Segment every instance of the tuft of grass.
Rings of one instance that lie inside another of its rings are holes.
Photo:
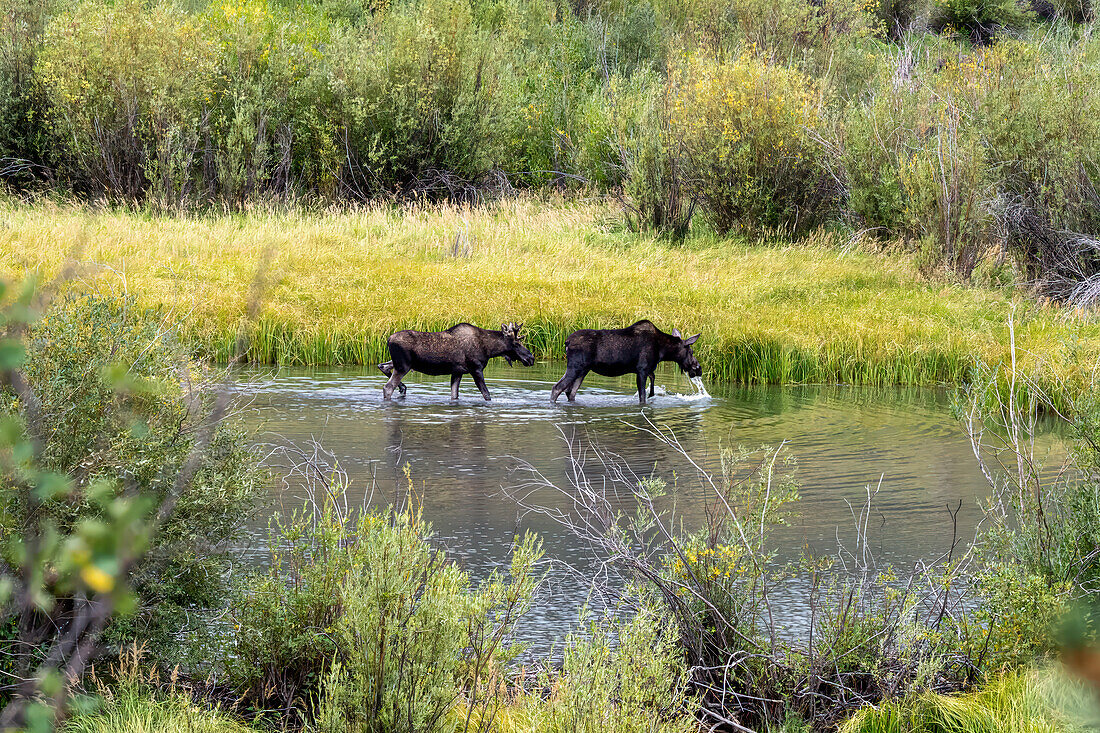
[[[240,723],[223,713],[198,707],[178,694],[162,700],[130,689],[123,689],[118,695],[108,698],[96,712],[80,714],[72,718],[60,729],[62,733],[256,733],[256,730]]]
[[[605,204],[518,198],[475,209],[449,205],[389,206],[315,212],[255,210],[236,214],[166,217],[128,210],[101,210],[73,204],[0,202],[0,278],[55,274],[69,254],[87,265],[75,286],[131,293],[145,305],[162,307],[182,323],[183,335],[208,356],[224,361],[232,353],[245,317],[255,273],[263,266],[261,311],[247,331],[248,359],[271,364],[369,365],[385,359],[387,335],[399,329],[440,330],[463,320],[494,329],[507,320],[524,321],[528,346],[539,358],[563,358],[565,338],[578,327],[620,327],[646,317],[665,329],[704,334],[695,350],[711,378],[751,383],[929,384],[962,382],[977,359],[1002,364],[1008,352],[1008,318],[1015,312],[1018,353],[1039,358],[1066,349],[1100,355],[1100,328],[1094,319],[1069,319],[1056,307],[1031,302],[1011,292],[927,280],[907,255],[844,250],[829,235],[817,234],[797,243],[759,243],[709,237],[678,244],[607,225],[611,213]]]
[[[1090,691],[1058,670],[1052,669],[1020,671],[1004,675],[975,692],[963,695],[942,695],[927,693],[914,700],[884,703],[877,708],[864,708],[840,726],[840,733],[1070,733],[1087,730],[1081,713],[1095,704]]]

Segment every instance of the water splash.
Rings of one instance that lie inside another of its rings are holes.
[[[704,399],[711,397],[705,386],[701,376],[691,377],[691,382],[696,390],[695,398]]]

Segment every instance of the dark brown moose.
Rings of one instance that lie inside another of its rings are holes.
[[[658,362],[675,361],[690,378],[700,377],[703,372],[691,349],[700,334],[684,339],[676,328],[670,335],[662,332],[648,320],[641,320],[626,328],[601,330],[584,329],[573,332],[566,341],[567,371],[551,391],[551,400],[555,401],[564,391],[570,402],[574,401],[579,387],[589,370],[605,376],[618,376],[631,373],[636,373],[639,404],[646,404],[645,382],[650,381],[649,397],[654,395],[654,372]]]
[[[534,358],[521,341],[519,336],[521,324],[504,324],[499,331],[483,329],[467,323],[460,323],[442,332],[423,332],[404,330],[390,336],[387,343],[391,360],[377,366],[389,378],[383,389],[384,400],[390,400],[395,387],[405,396],[406,387],[401,381],[408,372],[413,370],[430,375],[451,375],[451,399],[458,399],[459,385],[463,374],[470,374],[485,400],[491,399],[483,377],[483,370],[490,358],[503,356],[509,365],[516,359],[526,366],[534,364]]]

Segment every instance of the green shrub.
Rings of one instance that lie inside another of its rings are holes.
[[[210,5],[202,16],[203,31],[218,48],[214,78],[207,100],[210,134],[214,147],[213,161],[204,162],[203,176],[208,193],[238,203],[270,191],[285,194],[307,191],[333,196],[344,159],[336,95],[329,83],[330,58],[321,49],[332,42],[332,32],[324,17],[309,5],[290,10],[274,0],[221,0]]]
[[[514,71],[505,59],[510,49],[477,24],[468,3],[456,1],[437,3],[410,3],[395,7],[363,36],[346,36],[335,54],[332,84],[341,91],[351,167],[348,173],[357,189],[368,193],[384,188],[406,187],[430,171],[446,171],[474,181],[505,162],[508,145],[518,138],[521,112],[517,104]]]
[[[669,97],[671,90],[658,79],[653,79],[648,86],[633,94],[619,93],[614,113],[620,127],[616,131],[618,155],[621,161],[622,183],[627,217],[632,226],[678,237],[686,235],[694,209],[685,168],[684,143],[673,134],[670,118],[671,103]]]
[[[657,613],[643,608],[628,621],[615,624],[593,625],[586,632],[570,636],[564,649],[561,673],[555,677],[541,675],[541,686],[549,691],[548,698],[527,694],[518,706],[537,722],[531,728],[548,733],[690,733],[699,729],[695,716],[696,702],[687,690],[688,674],[678,649],[676,629],[663,624]]]
[[[964,32],[971,41],[981,44],[989,44],[1000,32],[1022,29],[1033,16],[1016,0],[934,0],[931,7],[930,27],[939,31]]]
[[[980,564],[971,583],[979,604],[971,616],[979,627],[972,644],[981,646],[983,659],[992,669],[1022,665],[1055,652],[1058,626],[1077,602],[1094,597],[1100,587],[1100,483],[1096,469],[1100,462],[1100,403],[1095,382],[1078,384],[1060,410],[1069,416],[1069,437],[1073,442],[1071,456],[1053,480],[1048,477],[1035,439],[1040,429],[1036,416],[1039,411],[1055,409],[1050,395],[1042,393],[1026,372],[1002,374],[980,364],[968,391],[965,416],[973,441],[991,455],[1008,456],[994,472],[983,457],[982,470],[991,480],[992,496],[975,554]],[[1095,643],[1095,636],[1073,640],[1079,643]]]
[[[934,43],[920,54],[920,64],[913,68],[914,61],[900,61],[907,69],[884,71],[871,98],[848,112],[840,161],[848,184],[850,208],[864,226],[897,234],[921,242],[921,257],[928,268],[944,267],[967,280],[992,239],[992,203],[995,193],[995,179],[976,106],[981,102],[980,86],[972,78],[978,62]],[[909,78],[896,78],[904,72]]]
[[[734,61],[721,61],[699,53],[684,61],[676,71],[670,125],[673,138],[683,143],[684,164],[691,172],[690,191],[701,201],[717,232],[734,231],[781,230],[795,237],[822,223],[830,210],[830,194],[819,161],[821,151],[814,132],[822,127],[822,111],[812,81],[797,71],[773,65],[745,51]]]
[[[201,156],[202,130],[200,125],[214,70],[215,48],[197,19],[167,5],[148,6],[136,0],[114,3],[89,0],[76,5],[50,22],[36,68],[51,110],[51,123],[66,154],[68,172],[79,185],[113,196],[140,198],[151,184],[165,196],[186,195]]]
[[[175,487],[176,478],[195,446],[196,432],[205,415],[203,378],[163,320],[131,301],[98,296],[72,296],[53,307],[27,334],[26,382],[34,398],[40,459],[44,467],[73,477],[73,493],[34,508],[9,498],[7,524],[21,532],[37,520],[36,513],[47,512],[64,532],[103,511],[107,499],[126,496],[156,508]],[[241,532],[241,517],[248,514],[262,480],[256,458],[239,432],[223,426],[214,431],[191,482],[181,488],[175,508],[132,571],[130,581],[137,595],[137,606],[113,620],[108,635],[116,644],[132,637],[150,641],[155,652],[173,658],[184,635],[202,626],[202,610],[223,604],[226,545]]]
[[[5,170],[4,178],[17,184],[22,184],[42,175],[41,165],[50,162],[50,141],[44,125],[45,103],[35,77],[34,66],[42,47],[44,28],[57,3],[53,0],[9,0],[0,11],[0,159],[6,158],[17,159],[0,165]]]
[[[271,570],[250,579],[232,606],[236,635],[228,666],[231,680],[258,699],[314,717],[319,731],[438,731],[463,691],[472,709],[485,705],[480,689],[512,652],[506,643],[511,629],[528,606],[537,580],[532,567],[541,553],[535,537],[527,536],[515,550],[509,575],[494,574],[477,586],[429,542],[430,529],[415,511],[365,513],[355,520],[341,513],[332,499],[312,512],[297,513],[273,535]]]
[[[1059,298],[1067,297],[1076,283],[1100,271],[1100,259],[1077,238],[1100,236],[1100,133],[1100,95],[1095,92],[1100,81],[1100,45],[1090,41],[1068,42],[1053,32],[1050,50],[1018,41],[1003,41],[982,54],[984,96],[981,109],[986,125],[986,135],[1000,191],[994,207],[1005,243],[1030,281],[1041,283],[1046,294]]]

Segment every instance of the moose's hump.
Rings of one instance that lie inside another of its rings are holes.
[[[655,325],[647,319],[643,319],[636,322],[629,327],[631,329],[637,331],[649,332],[654,333],[658,331]]]

